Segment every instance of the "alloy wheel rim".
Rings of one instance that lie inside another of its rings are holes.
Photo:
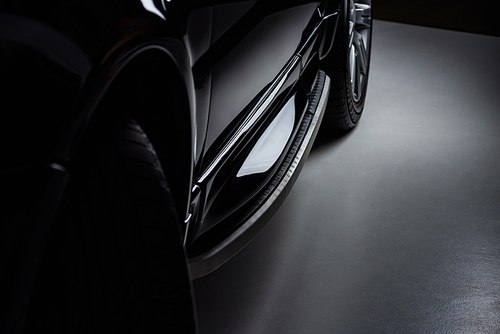
[[[371,18],[371,0],[361,0],[359,1],[349,0],[348,20],[349,38],[348,48],[349,52],[349,67],[352,95],[355,102],[360,102],[364,95],[366,88],[366,84],[368,72],[368,67],[370,48]]]

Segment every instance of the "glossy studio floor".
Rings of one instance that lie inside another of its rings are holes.
[[[358,127],[346,135],[337,138],[321,133],[293,190],[276,216],[251,244],[217,271],[194,282],[201,334],[224,333],[239,334],[314,333],[500,333],[500,38],[375,20],[370,83],[365,113]]]

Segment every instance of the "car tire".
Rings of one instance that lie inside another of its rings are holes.
[[[191,285],[179,224],[165,177],[155,152],[146,135],[138,124],[127,118],[102,131],[94,129],[96,133],[86,146],[86,150],[75,162],[76,166],[68,189],[66,202],[54,230],[37,283],[25,328],[30,333],[196,333],[196,325]]]
[[[321,67],[331,79],[331,89],[325,115],[326,123],[330,129],[347,131],[354,128],[359,121],[363,111],[366,95],[370,62],[372,27],[371,0],[344,0],[338,24],[335,42],[330,52],[321,62]]]

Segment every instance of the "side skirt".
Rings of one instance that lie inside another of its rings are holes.
[[[244,224],[223,241],[205,253],[189,259],[192,278],[195,279],[203,276],[215,270],[237,253],[253,239],[264,227],[277,211],[290,191],[298,176],[303,166],[312,146],[320,126],[326,106],[330,88],[330,80],[323,71],[319,71],[317,77],[313,90],[309,96],[309,105],[301,125],[301,129],[293,141],[299,145],[297,150],[293,150],[294,157],[290,157],[292,160],[284,174],[278,173],[281,177],[277,186],[274,186],[269,194],[257,210],[248,218]]]

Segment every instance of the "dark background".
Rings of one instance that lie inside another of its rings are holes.
[[[487,35],[500,36],[500,9],[498,9],[500,1],[490,0],[475,0],[471,1],[457,0],[373,0],[373,11],[375,19],[446,29]]]

